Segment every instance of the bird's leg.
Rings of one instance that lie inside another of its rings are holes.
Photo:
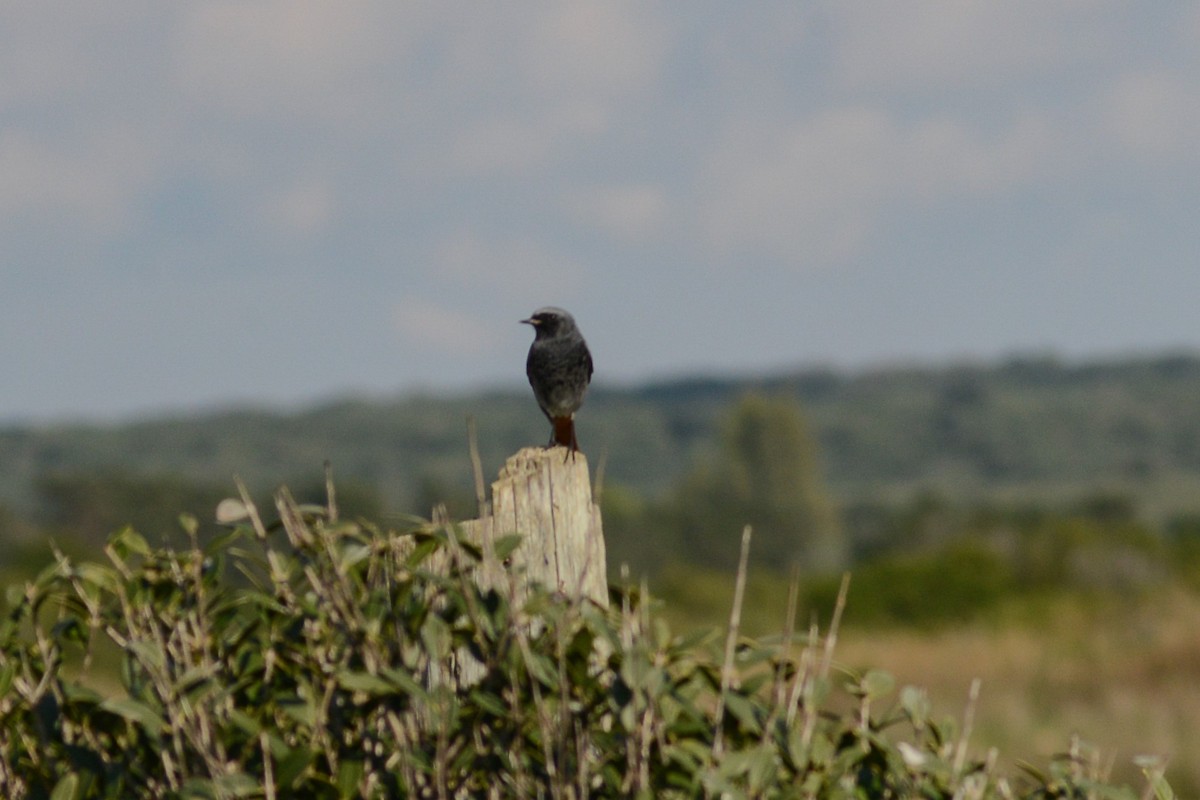
[[[572,420],[569,450],[568,454],[572,461],[574,461],[575,455],[579,450],[578,440],[577,440],[575,428]]]
[[[568,449],[567,455],[572,458],[579,448],[572,416],[553,418],[553,433],[550,446],[562,446]]]

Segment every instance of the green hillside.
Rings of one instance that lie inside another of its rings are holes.
[[[992,365],[885,369],[856,372],[812,370],[741,379],[684,379],[624,389],[596,386],[580,416],[580,438],[594,465],[603,457],[607,479],[650,496],[673,485],[697,458],[715,451],[715,420],[737,396],[753,388],[797,397],[820,444],[827,480],[842,500],[891,496],[917,489],[971,497],[1033,492],[1046,496],[1099,487],[1132,492],[1163,512],[1197,509],[1192,488],[1200,482],[1200,357],[1188,355],[1068,365],[1051,359],[1020,359]],[[110,425],[74,424],[0,429],[0,502],[25,513],[35,507],[37,480],[49,474],[116,471],[226,487],[235,473],[265,492],[282,479],[296,484],[320,480],[323,462],[330,459],[339,478],[374,488],[389,511],[425,510],[419,504],[439,493],[469,486],[465,419],[476,417],[485,475],[493,475],[505,457],[524,445],[542,443],[547,427],[527,392],[518,390],[443,397],[410,396],[388,401],[344,400],[293,413],[260,410],[231,410]]]
[[[1196,630],[1200,614],[1200,357],[1174,356],[1084,364],[1025,359],[990,365],[841,372],[813,370],[748,379],[684,379],[629,388],[597,386],[580,416],[580,436],[595,476],[604,468],[603,512],[610,573],[645,579],[673,627],[685,632],[728,621],[739,534],[745,522],[755,530],[746,595],[745,634],[770,637],[786,614],[793,565],[799,569],[799,621],[829,619],[845,568],[853,573],[843,621],[845,660],[838,671],[884,667],[910,685],[926,687],[940,708],[959,708],[973,676],[984,677],[978,742],[1038,765],[1049,764],[1075,732],[1093,767],[1111,762],[1122,783],[1141,780],[1132,757],[1150,752],[1170,759],[1171,781],[1190,797],[1200,792]],[[325,460],[332,462],[342,519],[379,521],[382,530],[412,527],[398,516],[448,501],[454,517],[474,516],[465,419],[475,417],[486,477],[521,446],[544,443],[548,428],[527,390],[446,397],[410,396],[388,401],[345,400],[298,412],[231,410],[113,425],[13,426],[0,431],[0,579],[14,589],[45,573],[51,537],[69,559],[103,558],[103,543],[129,523],[150,545],[188,549],[177,519],[181,511],[197,515],[199,541],[218,553],[228,532],[213,523],[213,510],[240,475],[263,509],[271,509],[273,488],[285,483],[300,502],[325,502]]]

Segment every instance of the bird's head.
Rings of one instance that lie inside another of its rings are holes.
[[[544,307],[535,311],[530,318],[519,321],[531,325],[535,331],[535,338],[540,340],[570,333],[575,330],[575,323],[573,317],[563,309],[555,307]]]

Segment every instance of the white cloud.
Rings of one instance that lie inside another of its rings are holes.
[[[1038,180],[1055,177],[1055,172],[1067,166],[1066,142],[1053,121],[1033,114],[1011,118],[998,134],[988,134],[951,118],[927,119],[904,127],[897,132],[898,140],[895,144],[900,166],[892,180],[892,199],[904,201],[914,198],[938,202],[960,197],[978,198],[1006,194]]]
[[[114,233],[129,224],[132,203],[153,179],[159,159],[158,147],[138,130],[119,127],[111,130],[88,131],[81,141],[43,140],[18,130],[0,133],[0,211],[5,218],[20,217],[27,222],[45,214],[64,223],[67,229],[88,229],[102,233]]]
[[[829,109],[791,124],[736,126],[711,156],[706,175],[703,205],[698,222],[701,235],[722,253],[748,252],[809,265],[851,260],[867,246],[877,213],[887,204],[921,202],[932,205],[963,197],[980,197],[1010,192],[1038,177],[1056,157],[1056,138],[1046,122],[1034,118],[1018,119],[998,135],[989,136],[947,116],[907,123],[868,105]]]
[[[603,131],[607,125],[606,114],[600,106],[582,100],[562,104],[537,114],[512,114],[481,120],[453,139],[449,156],[450,164],[456,171],[475,175],[497,173],[516,174],[551,167],[582,138],[591,137]]]
[[[836,72],[847,86],[894,88],[927,92],[952,87],[992,86],[1040,74],[1053,67],[1105,56],[1114,42],[1113,1],[1048,3],[1043,0],[1010,0],[1000,3],[989,0],[922,0],[902,3],[836,2],[828,10],[836,44]]]
[[[35,0],[10,1],[3,4],[3,24],[0,29],[0,100],[11,112],[15,104],[28,103],[34,108],[52,100],[58,111],[64,103],[98,102],[95,110],[103,110],[105,101],[122,102],[132,96],[144,101],[146,86],[158,78],[160,65],[151,63],[158,54],[157,42],[147,32],[166,27],[171,13],[166,5],[148,0],[117,0],[101,4],[82,4],[65,13],[62,8]]]
[[[657,86],[667,45],[661,24],[633,3],[575,4],[546,3],[538,6],[485,11],[455,30],[446,66],[437,71],[438,91],[445,93],[462,114],[454,123],[461,131],[450,139],[449,168],[467,174],[525,174],[545,172],[618,126],[638,100],[650,96]]]
[[[1110,131],[1120,145],[1138,156],[1196,159],[1196,146],[1200,138],[1200,94],[1193,81],[1173,72],[1158,69],[1133,71],[1120,77],[1104,99],[1106,122]]]
[[[577,291],[583,280],[583,267],[572,258],[552,251],[540,241],[529,237],[486,239],[469,230],[462,230],[440,244],[435,256],[435,274],[443,282],[457,289],[484,289],[492,296],[514,303],[533,294],[544,296],[551,294],[556,298],[568,298]]]
[[[302,235],[314,235],[325,229],[330,223],[334,209],[333,191],[326,183],[319,181],[301,181],[282,189],[267,193],[262,205],[263,215],[267,222],[284,233]]]
[[[467,357],[484,355],[494,350],[495,337],[490,328],[477,317],[455,309],[449,309],[434,303],[416,298],[406,298],[397,305],[394,318],[398,330],[409,345],[437,353],[460,357]]]
[[[184,91],[197,100],[239,114],[277,118],[280,113],[335,119],[365,105],[384,101],[384,88],[371,78],[382,64],[403,54],[420,27],[390,11],[391,6],[364,0],[350,0],[334,4],[313,0],[255,0],[247,3],[230,1],[185,5],[174,41],[176,80]]]
[[[698,233],[724,256],[736,251],[765,252],[784,258],[792,256],[823,261],[847,259],[860,246],[866,227],[865,213],[877,202],[883,176],[878,160],[890,135],[890,122],[884,115],[866,108],[850,108],[768,131],[758,125],[738,126],[727,134],[709,161]]]
[[[600,230],[624,241],[644,240],[662,233],[668,217],[669,208],[668,191],[662,185],[644,183],[585,188],[573,194],[568,201],[575,217],[579,222]]]
[[[540,94],[547,96],[581,95],[595,97],[621,97],[646,91],[656,82],[667,47],[665,32],[659,20],[646,13],[642,5],[634,2],[606,3],[551,3],[543,5],[529,20],[530,38],[517,53],[527,82]]]

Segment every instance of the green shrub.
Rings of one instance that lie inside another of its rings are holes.
[[[930,627],[951,622],[969,621],[996,607],[1015,585],[1012,571],[1006,559],[980,540],[966,539],[932,552],[889,558],[865,565],[856,574],[855,584],[850,595],[849,618],[860,624],[903,624]]]
[[[770,643],[733,639],[727,650],[715,636],[675,637],[637,590],[614,590],[609,609],[534,589],[524,599],[474,581],[483,555],[447,528],[428,526],[394,534],[283,498],[280,523],[266,527],[248,505],[245,522],[202,549],[153,549],[130,528],[109,539],[106,564],[77,562],[64,556],[28,585],[9,589],[10,612],[0,628],[0,794],[7,798],[482,797],[1136,798],[1135,791],[1097,783],[1085,759],[1067,754],[1043,774],[1009,778],[968,752],[966,732],[932,715],[924,693],[908,686],[896,693],[886,672],[833,673],[828,641],[785,636]],[[120,691],[101,692],[86,660],[107,641],[121,651]],[[480,666],[479,680],[459,689],[450,677],[464,659]],[[1153,764],[1146,771],[1160,797],[1172,796]],[[518,543],[512,538],[497,543],[498,556]],[[68,666],[82,652],[83,668]]]

